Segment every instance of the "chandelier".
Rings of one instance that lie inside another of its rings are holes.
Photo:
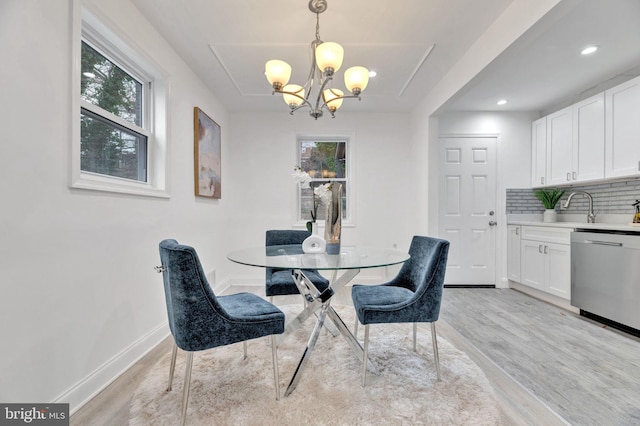
[[[271,60],[265,63],[265,74],[273,89],[272,94],[278,93],[283,95],[284,102],[289,106],[291,116],[296,110],[308,106],[310,115],[316,119],[323,116],[323,109],[328,110],[332,117],[345,98],[356,98],[360,100],[360,94],[366,88],[369,78],[369,72],[367,68],[360,66],[355,66],[346,70],[344,74],[344,80],[346,88],[352,94],[345,96],[343,91],[332,87],[332,82],[334,75],[342,65],[344,49],[338,43],[321,41],[319,33],[319,15],[327,9],[327,0],[309,0],[309,9],[316,14],[316,27],[315,40],[311,42],[312,58],[311,69],[304,85],[288,84],[291,74],[291,65],[281,60]],[[317,89],[317,93],[314,104],[311,94]]]

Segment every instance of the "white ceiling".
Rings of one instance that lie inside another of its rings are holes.
[[[397,0],[390,2],[363,0],[328,0],[328,8],[320,17],[320,36],[325,41],[338,41],[345,49],[345,61],[334,86],[342,88],[341,71],[353,65],[362,65],[379,73],[363,93],[361,102],[347,100],[342,108],[352,111],[409,111],[417,105],[490,25],[515,0]],[[519,39],[445,105],[441,110],[498,110],[541,111],[576,97],[588,89],[640,64],[640,0],[564,0]],[[264,76],[264,63],[270,59],[281,59],[291,63],[293,70],[291,82],[303,83],[310,68],[310,43],[315,37],[315,15],[308,10],[308,0],[131,0],[209,87],[230,111],[287,111],[281,96],[272,96],[270,86]],[[589,57],[581,57],[578,52],[585,44],[600,44],[600,51]],[[495,101],[502,96],[510,101],[504,107],[496,107]]]
[[[515,42],[443,106],[442,110],[488,111],[496,110],[519,111],[550,111],[572,103],[627,80],[632,76],[640,74],[640,0],[564,0]],[[599,50],[592,55],[584,56],[579,53],[586,45],[599,45]],[[509,103],[503,107],[498,107],[495,102],[501,98],[507,98]]]

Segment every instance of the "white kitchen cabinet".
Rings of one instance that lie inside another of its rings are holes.
[[[547,144],[546,171],[547,185],[558,185],[595,180],[604,178],[605,130],[605,110],[604,93],[600,93],[547,116]]]
[[[602,179],[605,177],[605,97],[603,92],[573,105],[573,159],[569,177],[571,181],[580,182]]]
[[[521,226],[521,244],[520,283],[570,301],[571,268],[570,261],[570,229],[532,226]]]
[[[507,265],[508,279],[517,282],[521,281],[520,265],[521,259],[521,249],[520,226],[516,225],[507,225],[508,232],[507,251]]]
[[[537,241],[521,240],[521,254],[522,258],[521,265],[521,278],[520,282],[525,285],[544,291],[546,287],[545,282],[545,264],[544,243]]]
[[[573,112],[572,107],[568,107],[547,116],[547,148],[546,167],[547,185],[553,185],[566,184],[572,168],[573,154]]]
[[[546,154],[547,124],[547,117],[542,117],[532,123],[532,187],[538,187],[546,185]]]
[[[546,285],[546,291],[550,293],[565,299],[570,300],[571,282],[571,269],[570,244],[561,244],[547,243],[544,249],[546,257],[545,281]]]
[[[605,92],[606,111],[605,164],[605,178],[640,175],[640,76],[606,91]]]

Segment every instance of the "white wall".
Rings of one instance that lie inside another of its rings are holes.
[[[239,113],[230,115],[232,144],[229,162],[235,166],[230,172],[224,172],[227,180],[225,196],[232,203],[234,212],[230,225],[234,236],[227,242],[233,249],[247,244],[255,246],[264,244],[264,234],[267,229],[291,229],[295,222],[296,202],[296,185],[291,175],[296,164],[296,134],[321,136],[344,135],[351,137],[353,161],[354,205],[354,226],[343,226],[342,244],[363,244],[389,247],[408,248],[411,236],[419,231],[412,225],[417,199],[408,164],[410,160],[408,114],[360,114],[347,112],[348,105],[333,118],[325,117],[316,121],[310,118],[304,110],[291,117],[283,104],[283,111],[278,113]],[[264,278],[264,272],[257,269],[231,265],[233,275],[250,283]],[[381,274],[379,270],[361,271],[359,278]]]
[[[127,0],[88,0],[97,13],[161,66],[171,79],[169,114],[169,186],[170,200],[69,189],[70,164],[72,0],[3,0],[0,4],[0,51],[4,60],[0,69],[0,140],[2,144],[0,174],[0,267],[1,275],[0,322],[4,345],[0,355],[0,402],[70,402],[72,411],[126,368],[167,333],[161,277],[152,270],[159,263],[157,245],[162,238],[172,237],[197,248],[206,272],[215,268],[218,279],[260,279],[261,272],[230,264],[225,253],[231,248],[262,243],[265,229],[290,226],[293,222],[294,190],[290,174],[295,161],[295,133],[343,133],[355,136],[356,227],[344,229],[344,242],[406,247],[411,235],[428,231],[430,173],[429,145],[438,139],[437,121],[431,117],[437,108],[516,37],[518,31],[504,32],[504,27],[524,29],[539,18],[539,11],[558,1],[516,0],[504,18],[440,84],[414,114],[351,114],[341,111],[338,118],[314,121],[303,115],[246,113],[231,115]],[[193,197],[193,106],[199,106],[222,126],[222,159],[223,199],[215,200]],[[519,13],[525,22],[509,19]]]
[[[72,409],[108,382],[168,333],[161,277],[152,268],[159,263],[158,242],[166,237],[196,245],[206,270],[223,261],[226,249],[219,244],[228,236],[229,200],[196,199],[193,194],[193,106],[200,106],[226,130],[229,120],[223,107],[127,0],[96,1],[95,11],[133,41],[171,76],[169,147],[169,182],[170,200],[69,189],[71,117],[71,0],[3,0],[0,4],[0,49],[3,59],[0,69],[0,140],[2,144],[0,189],[2,207],[0,211],[0,269],[1,273],[0,322],[3,344],[0,356],[0,402],[70,402]],[[228,133],[223,131],[223,146],[229,146]],[[223,150],[223,162],[228,164],[229,150]]]
[[[416,154],[413,158],[412,168],[419,178],[417,192],[426,198],[421,204],[418,219],[420,226],[433,234],[437,234],[438,154],[437,156],[438,138],[440,133],[435,115],[445,102],[472,80],[476,75],[545,14],[561,1],[559,0],[514,0],[509,6],[424,99],[411,113],[411,136],[410,149]]]
[[[449,128],[443,129],[437,112],[448,100],[472,80],[476,75],[528,29],[557,4],[561,0],[514,0],[509,6],[445,76],[421,103],[410,113],[411,136],[410,149],[417,154],[413,157],[412,168],[418,177],[419,186],[416,191],[424,196],[418,213],[417,222],[421,228],[432,235],[438,235],[438,194],[439,190],[438,177],[439,164],[438,157],[438,141],[440,134],[447,133],[453,128],[474,130],[483,126],[481,116],[473,118],[451,116],[449,121],[443,124]],[[507,159],[511,152],[511,147],[500,163],[506,168],[503,172],[513,180],[515,169]],[[504,264],[505,252],[499,247],[507,247],[501,233],[498,241],[499,265]],[[510,125],[504,122],[498,126],[509,132],[514,131],[514,137],[523,130],[510,129]],[[506,276],[505,266],[499,269],[502,276]],[[499,281],[498,285],[507,285]],[[455,123],[459,118],[461,123]],[[530,158],[529,152],[525,158]],[[520,181],[519,176],[514,179]]]
[[[3,153],[0,159],[2,206],[0,213],[0,268],[1,274],[0,322],[5,345],[0,353],[0,402],[70,402],[72,412],[168,334],[161,277],[152,268],[159,263],[158,242],[168,237],[196,247],[206,272],[215,268],[218,281],[243,282],[244,277],[262,283],[263,271],[231,264],[225,257],[230,248],[262,244],[266,228],[290,228],[294,222],[295,188],[291,175],[296,157],[295,134],[345,134],[354,137],[355,227],[345,228],[343,242],[405,247],[416,230],[412,225],[417,197],[411,180],[408,120],[407,114],[351,114],[341,111],[338,117],[313,121],[304,112],[298,115],[253,113],[228,115],[223,106],[127,0],[89,1],[92,11],[157,63],[170,77],[169,134],[169,187],[171,199],[163,199],[70,189],[72,0],[6,0],[0,3],[0,50],[5,60],[0,70],[0,137]],[[199,106],[222,126],[222,200],[199,198],[193,196],[193,106]],[[362,277],[378,277],[386,271],[363,271]]]

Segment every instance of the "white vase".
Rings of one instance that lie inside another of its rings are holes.
[[[326,243],[324,239],[317,234],[317,223],[312,221],[312,231],[311,235],[304,240],[302,244],[302,249],[304,253],[323,253],[326,249]]]
[[[544,213],[543,214],[543,222],[549,222],[549,223],[558,221],[557,220],[557,213],[555,209],[546,209]]]

